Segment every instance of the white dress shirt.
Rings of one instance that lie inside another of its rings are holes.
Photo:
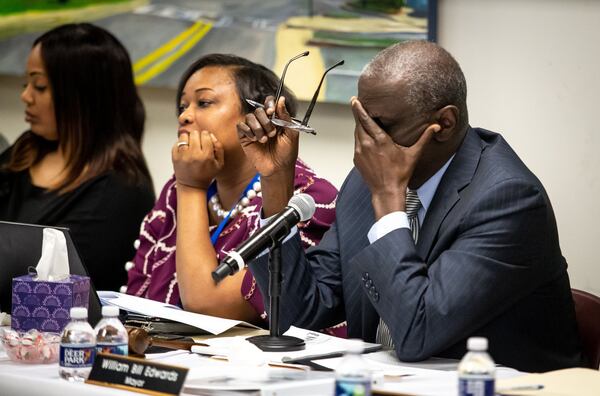
[[[372,226],[367,235],[368,239],[371,244],[388,233],[400,228],[410,228],[407,215],[404,211],[395,211],[384,216]],[[417,190],[417,194],[421,203],[421,206],[417,215],[419,220],[419,224],[422,225],[424,219],[427,211],[439,184],[449,165],[454,157],[454,154],[441,168],[420,187]],[[283,242],[285,242],[297,233],[297,228],[295,225]],[[261,227],[265,226],[275,215],[265,219],[261,217],[260,222]],[[268,251],[267,250],[258,255],[261,256]]]
[[[379,219],[370,229],[367,236],[371,244],[388,233],[400,228],[410,228],[407,214],[403,211],[397,211],[388,214]],[[417,194],[421,203],[421,206],[417,214],[420,226],[422,225],[424,218],[440,182],[448,167],[454,157],[454,154],[438,171],[417,189]]]

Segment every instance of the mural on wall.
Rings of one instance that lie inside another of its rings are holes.
[[[26,59],[34,39],[44,31],[63,23],[88,21],[108,29],[120,39],[130,52],[134,65],[135,78],[138,84],[159,87],[176,87],[179,77],[189,64],[202,55],[215,52],[232,53],[265,65],[280,75],[286,62],[292,57],[306,50],[311,53],[290,66],[285,81],[300,99],[310,100],[324,70],[344,58],[345,64],[329,72],[318,100],[346,103],[356,92],[356,81],[364,65],[382,48],[399,41],[409,39],[435,39],[436,11],[435,0],[36,0],[1,0],[0,8],[0,74],[22,75]]]

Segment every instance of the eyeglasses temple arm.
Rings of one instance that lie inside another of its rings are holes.
[[[340,60],[335,64],[327,69],[323,74],[319,84],[312,98],[303,120],[302,121],[302,125],[306,126],[307,125],[312,112],[315,105],[320,92],[321,87],[327,73],[334,68],[335,68],[344,64],[344,60]]]
[[[276,92],[275,99],[275,106],[277,106],[277,104],[281,95],[282,90],[284,85],[284,81],[288,66],[290,65],[290,63],[299,58],[309,55],[309,51],[306,51],[302,53],[295,56],[288,61],[285,66],[283,70],[281,78]]]

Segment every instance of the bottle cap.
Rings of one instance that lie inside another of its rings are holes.
[[[119,307],[110,305],[106,305],[102,307],[102,315],[106,317],[117,317],[119,314]]]
[[[83,307],[72,307],[70,310],[70,317],[73,319],[87,319],[87,308]]]
[[[481,337],[470,337],[467,342],[467,346],[468,350],[473,351],[486,351],[488,347],[488,342],[487,338]]]
[[[346,349],[348,353],[360,354],[363,353],[364,349],[364,344],[363,340],[359,339],[348,339],[347,342],[347,347]]]

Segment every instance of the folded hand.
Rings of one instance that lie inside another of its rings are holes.
[[[187,186],[206,190],[219,171],[224,167],[224,153],[222,144],[217,140],[215,136],[207,131],[193,131],[188,134],[184,132],[180,134],[178,142],[172,147],[172,159],[177,183]]]

